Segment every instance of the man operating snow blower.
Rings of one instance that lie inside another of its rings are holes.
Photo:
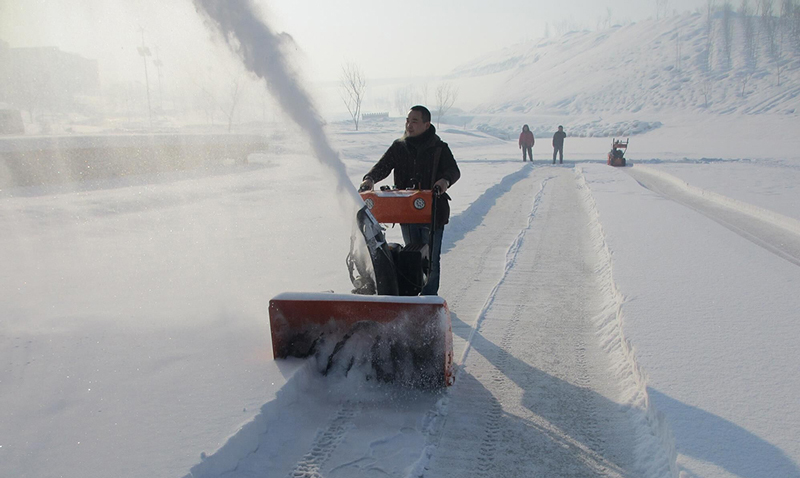
[[[365,205],[356,212],[355,228],[346,262],[354,288],[351,294],[319,293],[282,293],[270,300],[270,324],[274,358],[313,356],[317,369],[324,375],[359,373],[368,379],[424,388],[436,388],[450,385],[455,381],[450,314],[445,300],[438,296],[441,246],[444,226],[449,220],[448,187],[459,179],[460,171],[447,144],[441,141],[430,122],[430,112],[422,106],[414,106],[408,113],[404,136],[396,140],[364,178],[359,190]],[[383,224],[401,224],[405,246],[386,241]],[[375,183],[387,177],[393,170],[396,188],[382,187],[380,191],[373,191]]]
[[[375,184],[388,176],[394,170],[394,186],[398,189],[438,190],[444,200],[439,201],[436,213],[432,244],[428,244],[431,236],[429,224],[400,224],[405,245],[422,242],[429,245],[431,265],[429,277],[420,295],[437,295],[440,281],[440,256],[444,227],[449,221],[449,196],[446,192],[460,177],[460,171],[449,147],[436,133],[435,127],[431,123],[431,113],[425,106],[417,105],[411,108],[407,115],[404,134],[391,145],[381,158],[364,177],[359,192],[372,190]]]

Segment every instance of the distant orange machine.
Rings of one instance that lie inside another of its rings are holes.
[[[626,160],[624,155],[627,150],[629,139],[624,140],[614,138],[612,141],[612,148],[608,154],[607,165],[622,167],[620,166],[626,166]]]

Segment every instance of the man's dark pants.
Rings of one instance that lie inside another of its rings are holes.
[[[559,156],[559,162],[563,164],[563,145],[559,146],[554,146],[553,159],[553,165],[554,163],[555,165],[557,153]]]
[[[428,281],[422,289],[421,295],[438,295],[439,282],[440,276],[440,257],[444,226],[436,227],[433,240],[434,242],[431,252],[431,269]],[[430,239],[430,225],[422,224],[401,224],[401,230],[405,244],[409,244],[413,242],[428,244]]]

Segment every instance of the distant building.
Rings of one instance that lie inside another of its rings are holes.
[[[389,117],[389,113],[387,112],[379,112],[377,113],[364,113],[360,116],[362,116],[362,120],[384,119]]]
[[[10,107],[4,103],[0,103],[0,135],[15,134],[24,134],[25,130],[20,111]]]
[[[64,52],[55,47],[34,47],[10,48],[6,42],[0,41],[0,101],[19,109],[28,112],[32,120],[38,110],[47,110],[51,112],[67,112],[75,110],[78,96],[100,96],[99,70],[97,61],[84,58],[76,54]]]

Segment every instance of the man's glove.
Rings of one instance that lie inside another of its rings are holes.
[[[440,195],[445,193],[448,189],[450,184],[448,180],[443,178],[437,181],[434,185],[434,189],[438,188],[439,192]]]
[[[374,189],[374,181],[373,179],[368,177],[369,178],[365,178],[359,187],[358,192],[370,191]]]

